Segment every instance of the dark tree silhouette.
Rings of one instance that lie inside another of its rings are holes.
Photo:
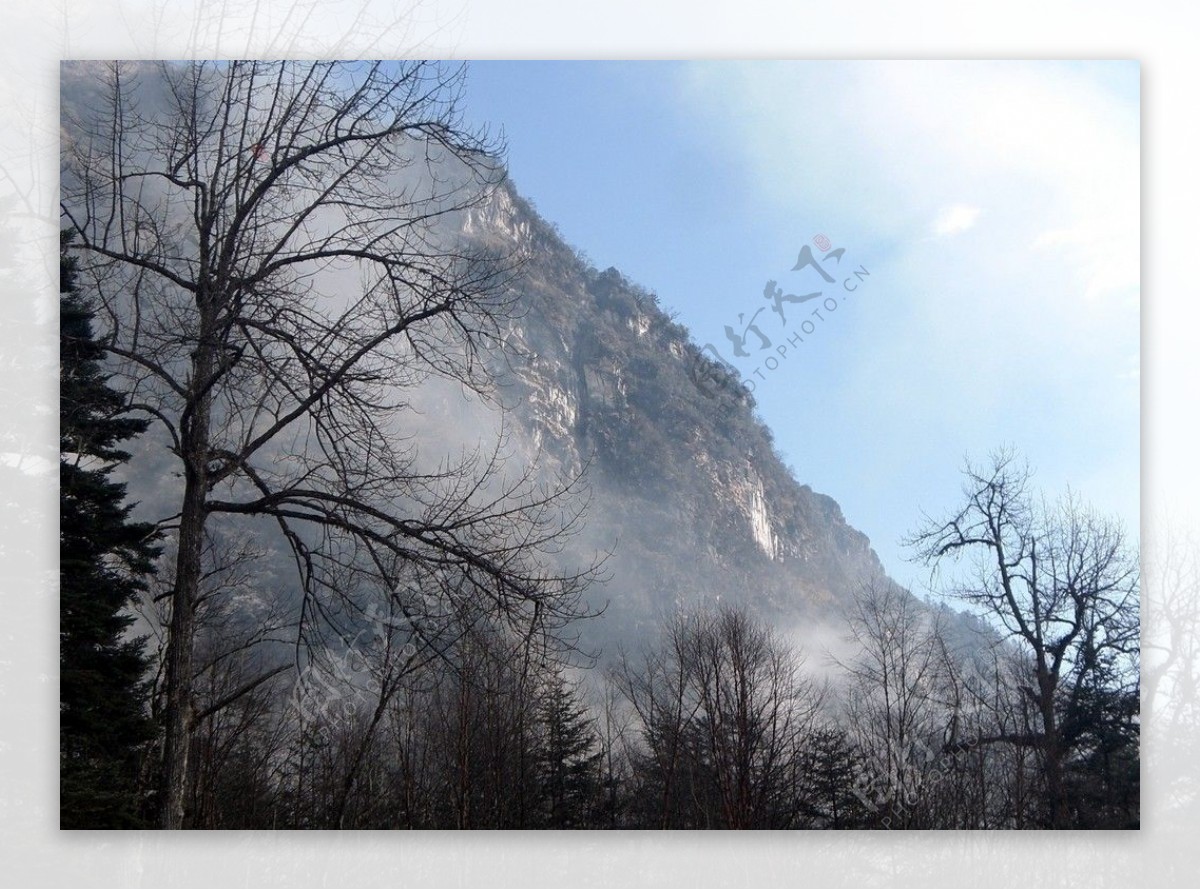
[[[641,784],[642,809],[646,819],[664,827],[713,828],[793,828],[799,820],[798,777],[799,754],[822,701],[823,690],[799,672],[804,661],[760,621],[741,608],[721,607],[715,611],[676,617],[667,625],[661,643],[638,664],[625,660],[615,677],[641,723],[643,750],[634,754]]]
[[[601,754],[591,718],[586,707],[579,702],[577,692],[559,671],[552,671],[543,683],[536,711],[536,729],[533,741],[541,828],[583,828],[589,826],[599,802],[599,762]]]
[[[1139,646],[1138,604],[1140,584],[1138,559],[1120,526],[1080,504],[1072,495],[1052,506],[1037,498],[1031,490],[1030,471],[1009,452],[999,452],[987,468],[966,467],[963,507],[945,519],[929,519],[910,540],[919,558],[935,567],[962,556],[976,556],[974,577],[952,588],[951,593],[978,607],[1021,646],[1030,664],[1021,689],[1037,714],[1034,726],[976,738],[947,740],[947,750],[967,750],[979,744],[1002,743],[1033,748],[1039,753],[1045,797],[1045,825],[1056,829],[1079,826],[1081,815],[1070,792],[1072,766],[1094,758],[1118,738],[1136,735]]]
[[[124,396],[108,386],[108,376],[100,367],[106,351],[92,333],[92,311],[77,291],[75,259],[67,254],[71,234],[63,231],[60,267],[60,701],[61,827],[66,828],[127,828],[140,826],[143,801],[138,796],[139,762],[155,732],[147,710],[147,661],[141,640],[126,636],[133,619],[127,610],[133,597],[145,587],[144,576],[152,571],[157,531],[153,524],[132,522],[123,484],[110,479],[112,472],[130,456],[118,445],[146,430],[147,421],[127,416]]]

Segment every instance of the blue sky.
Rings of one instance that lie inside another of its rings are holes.
[[[761,351],[752,333],[737,366],[755,385],[761,413],[800,480],[837,499],[851,523],[868,534],[892,576],[920,587],[922,572],[908,563],[899,541],[925,510],[938,515],[956,502],[962,461],[1008,444],[1029,458],[1041,487],[1054,496],[1071,487],[1104,512],[1119,515],[1136,535],[1139,516],[1139,66],[1129,62],[799,62],[471,62],[466,107],[470,121],[504,126],[512,175],[520,191],[600,267],[615,266],[675,308],[696,339],[735,359],[723,328],[753,314],[773,348]],[[812,332],[771,370],[763,362],[821,302],[787,305],[787,328],[762,294],[769,278],[791,295],[838,292],[846,271],[863,266],[871,273],[853,294],[839,293],[838,311],[811,318]],[[792,272],[800,248],[820,233],[845,251],[828,286],[810,269]]]

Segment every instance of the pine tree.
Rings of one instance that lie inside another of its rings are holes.
[[[144,640],[126,638],[132,619],[125,611],[131,597],[145,586],[144,576],[152,571],[156,533],[153,524],[129,522],[132,505],[125,503],[125,486],[109,479],[113,469],[130,456],[117,445],[144,431],[147,422],[124,416],[122,396],[111,388],[100,364],[106,351],[93,335],[91,310],[77,292],[75,262],[67,253],[72,233],[62,233],[60,261],[60,799],[61,828],[128,828],[142,825],[137,782],[139,759],[155,733],[146,709],[148,661],[143,650]]]
[[[812,822],[812,827],[834,829],[866,828],[875,805],[871,799],[871,789],[863,787],[864,767],[863,759],[843,729],[820,729],[813,733],[801,757],[800,765],[802,778],[802,809]]]
[[[579,703],[576,692],[559,672],[554,672],[548,680],[538,706],[539,745],[537,759],[538,788],[541,805],[542,828],[588,828],[598,793],[598,762],[601,754],[591,720],[585,707]]]

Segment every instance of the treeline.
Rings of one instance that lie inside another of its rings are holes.
[[[297,676],[284,674],[199,721],[194,742],[195,779],[188,793],[185,828],[772,828],[1042,828],[1053,822],[1044,756],[1034,741],[1040,723],[1022,687],[1029,663],[1005,647],[970,658],[950,653],[937,617],[894,586],[864,590],[851,625],[863,648],[830,680],[817,681],[807,661],[744,611],[726,609],[679,617],[668,624],[657,646],[606,671],[572,672],[538,661],[518,644],[466,634],[444,657],[408,672],[392,687],[353,648]],[[1089,724],[1074,729],[1064,779],[1072,828],[1136,828],[1138,816],[1136,701],[1092,702]],[[130,808],[155,825],[157,747],[153,742],[134,749],[146,765],[127,788]],[[202,704],[221,698],[239,677],[229,674],[200,684]]]
[[[445,658],[408,673],[390,695],[350,653],[307,675],[245,698],[201,728],[196,748],[197,778],[188,808],[191,828],[561,828],[773,829],[1040,828],[1054,826],[1055,812],[1037,712],[1023,688],[1029,661],[1008,646],[969,655],[950,651],[939,619],[898,588],[879,586],[862,592],[850,627],[862,648],[829,680],[817,681],[808,661],[744,611],[726,608],[679,617],[668,623],[657,646],[606,671],[571,672],[535,661],[519,647],[467,635]],[[1126,828],[1138,826],[1137,701],[1115,695],[1091,701],[1074,716],[1062,778],[1070,828]]]

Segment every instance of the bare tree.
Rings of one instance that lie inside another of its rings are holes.
[[[1030,472],[1009,453],[1001,451],[984,470],[970,466],[965,469],[964,506],[946,519],[929,519],[910,541],[918,557],[935,568],[961,556],[976,555],[974,578],[952,588],[951,593],[982,610],[1023,647],[1029,659],[1029,674],[1021,689],[1038,713],[1035,731],[1027,733],[1010,729],[970,743],[1004,742],[1036,748],[1040,755],[1046,796],[1047,824],[1060,829],[1072,824],[1066,775],[1071,758],[1094,740],[1098,732],[1115,727],[1128,732],[1137,710],[1139,569],[1137,558],[1118,523],[1096,515],[1070,495],[1054,507],[1036,499],[1029,486]]]
[[[688,730],[699,710],[699,703],[689,689],[692,668],[689,657],[689,636],[694,622],[681,615],[666,623],[657,646],[648,650],[638,662],[623,652],[612,676],[612,682],[632,706],[640,727],[645,750],[634,752],[633,759],[639,764],[642,777],[651,776],[646,790],[653,792],[657,802],[657,814],[645,799],[640,802],[661,828],[671,828],[685,790],[686,751]]]
[[[501,321],[514,309],[515,246],[462,235],[464,215],[488,201],[503,180],[495,143],[463,126],[456,104],[461,72],[426,63],[229,63],[114,66],[96,74],[94,105],[69,127],[64,156],[62,215],[78,232],[82,266],[105,314],[108,351],[121,360],[132,407],[156,419],[181,489],[170,521],[175,569],[166,652],[164,827],[184,825],[190,739],[195,725],[193,652],[208,522],[219,515],[267,520],[294,556],[299,641],[315,651],[353,636],[371,602],[408,615],[405,585],[461,592],[520,636],[552,639],[576,615],[588,573],[558,570],[551,556],[576,521],[574,480],[548,487],[531,472],[505,475],[502,448],[429,464],[408,437],[412,387],[434,374],[486,395],[488,350],[497,344]],[[436,654],[441,633],[410,615],[412,645]]]
[[[598,816],[595,827],[612,828],[621,827],[628,802],[626,793],[630,784],[630,752],[634,742],[631,729],[631,715],[618,686],[608,674],[602,674],[592,692],[591,699],[596,716],[596,725],[600,755],[599,762],[601,797],[598,806]]]
[[[663,827],[670,827],[679,815],[693,827],[758,828],[793,827],[797,815],[796,780],[800,750],[822,700],[822,690],[800,673],[801,659],[766,627],[742,610],[728,608],[678,618],[668,626],[661,648],[648,654],[640,666],[623,663],[616,680],[638,714],[647,748],[650,786],[660,789]]]
[[[939,613],[923,606],[912,594],[885,578],[865,581],[848,608],[849,635],[856,654],[841,664],[848,687],[844,705],[846,721],[858,748],[866,757],[866,773],[858,778],[868,783],[862,802],[888,814],[882,816],[890,827],[909,827],[914,815],[928,816],[925,796],[948,712],[944,699],[952,672]]]
[[[753,619],[743,610],[721,609],[693,641],[698,696],[702,707],[704,733],[720,796],[725,825],[730,828],[791,827],[795,818],[796,757],[822,699],[820,689],[801,675],[802,658],[779,640],[769,628]]]
[[[944,725],[939,738],[930,740],[937,759],[935,795],[924,802],[939,828],[1035,828],[1039,821],[1036,750],[1025,742],[1033,733],[1038,713],[1021,687],[1027,683],[1032,668],[1026,652],[992,632],[968,635],[956,650],[947,649],[942,685],[936,698],[942,707],[938,719]]]

